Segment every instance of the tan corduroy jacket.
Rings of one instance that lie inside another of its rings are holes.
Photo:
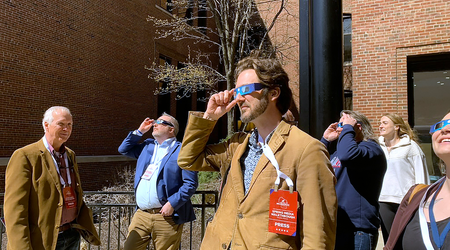
[[[6,170],[5,185],[4,211],[9,250],[22,250],[26,249],[41,250],[51,250],[55,249],[58,235],[62,212],[63,197],[59,175],[57,171],[51,155],[46,148],[42,139],[37,142],[24,147],[15,151],[11,157]],[[83,192],[80,183],[80,178],[74,152],[66,147],[69,160],[73,163],[76,177],[77,188],[76,189],[78,199],[77,203],[78,211],[78,215],[75,222],[72,226],[77,229],[84,238],[89,242],[96,245],[100,244],[99,237],[93,223],[92,212],[86,205],[83,200]]]
[[[213,145],[206,145],[210,134],[214,128],[215,122],[201,118],[203,114],[191,112],[178,159],[179,166],[185,169],[199,171],[220,171],[223,175],[230,166],[219,207],[212,221],[208,226],[201,246],[203,250],[236,249],[334,249],[336,226],[337,201],[335,190],[335,176],[330,164],[327,151],[322,143],[303,132],[296,127],[282,121],[273,133],[269,143],[282,172],[289,176],[294,182],[294,188],[299,194],[297,236],[287,236],[268,232],[269,202],[269,192],[273,187],[277,175],[275,169],[268,159],[262,155],[254,171],[252,180],[247,194],[244,193],[243,176],[240,163],[240,159],[248,145],[249,135],[244,133],[237,133],[225,142]],[[287,182],[283,181],[280,189],[288,190]]]

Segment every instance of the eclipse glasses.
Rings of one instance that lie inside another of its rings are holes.
[[[264,88],[265,88],[269,87],[260,83],[249,83],[251,84],[244,85],[240,87],[236,88],[235,89],[234,96],[235,100],[238,94],[242,96],[252,93],[252,92],[260,90]]]
[[[437,131],[440,130],[446,126],[450,124],[450,119],[446,120],[443,120],[436,123],[430,127],[430,132],[428,133],[432,134]]]
[[[167,125],[173,127],[175,126],[171,123],[167,121],[160,119],[156,120],[155,121],[154,119],[153,124],[155,124],[162,125],[160,124]]]

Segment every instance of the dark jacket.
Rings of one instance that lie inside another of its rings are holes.
[[[163,206],[168,200],[174,209],[173,219],[175,223],[180,224],[195,220],[195,216],[192,204],[189,198],[194,194],[198,184],[197,172],[183,170],[177,165],[177,160],[181,144],[180,142],[176,142],[176,144],[163,159],[158,173],[157,184],[157,192],[159,200]],[[151,160],[155,147],[155,139],[147,139],[142,143],[138,143],[142,137],[134,134],[131,131],[119,147],[119,152],[124,155],[137,159],[136,171],[134,183],[134,189],[136,190],[140,180]]]
[[[337,141],[337,149],[330,157],[337,179],[336,190],[338,201],[338,216],[337,231],[354,231],[359,230],[371,232],[377,232],[380,225],[378,200],[381,189],[383,178],[387,167],[386,158],[381,148],[375,141],[371,140],[356,142],[355,137],[355,131],[351,125],[345,125]],[[321,140],[329,149],[329,142],[322,138]]]
[[[402,250],[402,240],[404,231],[406,227],[410,221],[413,217],[419,207],[421,199],[427,190],[427,188],[424,188],[414,194],[410,201],[409,200],[412,192],[417,185],[413,185],[409,190],[403,199],[398,209],[392,225],[388,240],[383,250]],[[430,195],[434,193],[438,187],[437,183],[439,183],[438,180],[430,189],[430,191],[427,195],[426,199],[428,199]]]

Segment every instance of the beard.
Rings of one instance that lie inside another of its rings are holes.
[[[152,132],[152,135],[155,139],[163,134],[163,132],[158,130],[155,131],[154,129]]]
[[[267,108],[269,102],[268,99],[268,94],[264,95],[257,105],[253,108],[248,108],[243,114],[243,111],[240,107],[241,115],[241,121],[244,123],[248,123],[260,116],[260,115],[264,113]]]

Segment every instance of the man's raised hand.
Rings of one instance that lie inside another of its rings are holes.
[[[139,131],[143,134],[145,134],[147,132],[152,128],[154,119],[151,119],[147,117],[147,118],[144,119],[144,120],[141,124],[139,128]]]
[[[216,121],[226,113],[231,110],[231,108],[235,106],[237,102],[235,98],[235,100],[233,100],[234,89],[230,90],[230,91],[226,90],[212,95],[208,102],[206,111],[205,112],[203,118]]]

